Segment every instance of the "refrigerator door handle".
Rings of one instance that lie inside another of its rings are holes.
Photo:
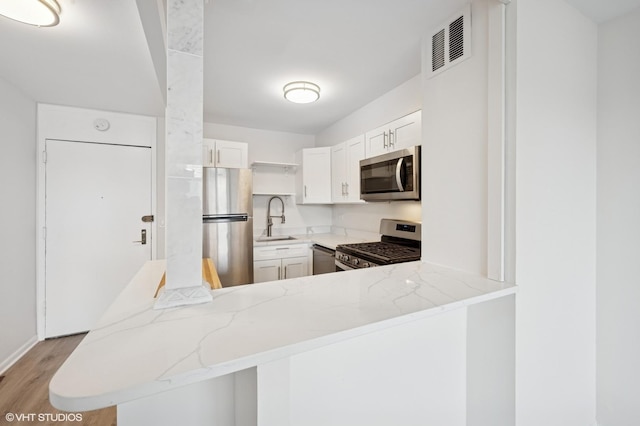
[[[247,222],[249,218],[249,214],[220,214],[216,215],[203,215],[203,223],[218,223],[239,222]]]

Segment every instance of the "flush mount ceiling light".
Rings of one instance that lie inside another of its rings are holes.
[[[310,103],[318,100],[320,96],[320,90],[319,86],[313,83],[304,81],[295,81],[285,85],[283,89],[285,99],[295,103]]]
[[[60,6],[56,0],[0,0],[0,15],[16,21],[40,27],[48,27],[57,25],[59,22],[59,14],[62,12]]]

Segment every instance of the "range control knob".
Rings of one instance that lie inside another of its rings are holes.
[[[347,255],[342,255],[342,260],[347,261],[349,261],[350,257]]]
[[[358,265],[360,262],[360,260],[356,258],[355,259],[354,258],[352,262],[354,265]]]
[[[367,268],[371,267],[371,264],[369,262],[365,262],[365,264],[364,262],[362,266],[363,268]]]

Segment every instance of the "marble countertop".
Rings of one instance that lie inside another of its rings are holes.
[[[380,267],[213,290],[212,303],[162,310],[153,310],[154,291],[165,269],[165,261],[151,261],[146,263],[87,336],[61,367],[50,382],[50,400],[56,408],[73,412],[103,408],[273,361],[368,333],[514,293],[515,286],[420,261]]]
[[[292,240],[284,240],[262,241],[254,241],[254,247],[278,245],[299,244],[303,243],[310,244],[318,244],[331,249],[335,250],[336,246],[340,244],[358,243],[368,241],[374,241],[377,239],[367,239],[360,237],[345,235],[341,235],[329,233],[320,233],[318,234],[313,234],[291,235],[296,239]]]

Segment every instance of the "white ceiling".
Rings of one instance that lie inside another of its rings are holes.
[[[640,0],[564,0],[568,3],[572,5],[582,12],[586,16],[590,18],[597,23],[601,23],[624,14],[636,8],[640,7]]]
[[[205,117],[207,121],[312,134],[317,132],[421,72],[421,38],[428,30],[465,4],[467,0],[267,0],[213,0],[206,9],[205,44]],[[282,90],[285,83],[306,79],[321,86],[321,99],[314,104],[297,105],[284,100]]]
[[[427,31],[469,1],[463,0],[205,0],[205,121],[250,127],[313,134],[407,80],[420,72],[420,39]],[[149,3],[162,4],[163,0],[137,0],[140,10],[132,0],[59,0],[63,9],[60,26],[50,28],[29,27],[0,17],[0,76],[21,89],[34,101],[159,116],[164,114],[163,91],[156,75],[152,54],[161,69],[161,61],[157,61],[158,46],[162,46],[161,33],[149,31],[149,23],[155,20],[160,29],[158,9]],[[640,6],[640,0],[566,0],[596,22],[602,22]],[[314,81],[322,87],[321,100],[313,104],[295,105],[283,100],[282,87],[287,82],[301,79]],[[140,13],[143,19],[149,40],[145,38]]]
[[[25,25],[0,16],[0,76],[21,89],[34,100],[41,102],[152,115],[164,115],[164,107],[135,3],[131,0],[59,0],[62,7],[61,23],[57,27],[41,28]]]

